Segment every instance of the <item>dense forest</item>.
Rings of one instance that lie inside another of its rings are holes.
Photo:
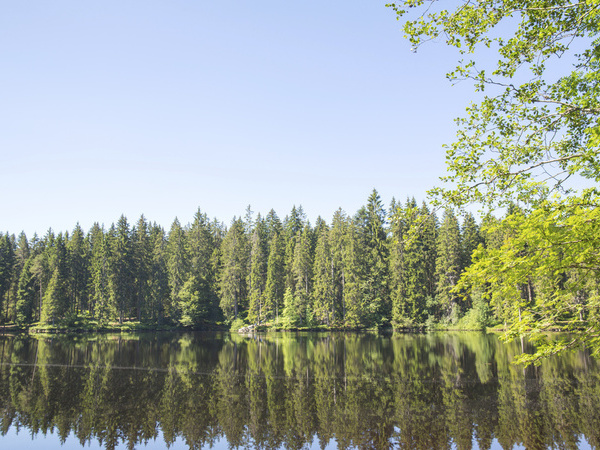
[[[240,327],[244,324],[260,324],[281,328],[313,327],[334,328],[405,328],[459,325],[465,328],[480,328],[492,322],[509,322],[520,311],[497,300],[491,305],[482,292],[470,293],[453,290],[463,270],[470,265],[473,250],[479,246],[499,247],[503,240],[498,218],[486,217],[480,225],[468,212],[461,221],[449,208],[439,218],[426,203],[420,205],[412,198],[403,204],[393,199],[387,210],[374,189],[366,204],[351,217],[339,208],[329,224],[319,217],[313,226],[307,219],[301,207],[295,208],[282,220],[272,209],[265,217],[253,214],[249,206],[244,217],[234,218],[228,227],[198,210],[191,224],[182,225],[176,218],[168,231],[143,216],[132,226],[124,215],[108,228],[96,222],[87,233],[78,225],[69,233],[48,231],[44,237],[0,234],[0,317],[4,323],[30,324],[36,322],[51,324],[82,316],[105,323],[136,320],[146,323],[198,327],[219,323]],[[536,285],[530,280],[519,287],[525,300],[535,295]]]

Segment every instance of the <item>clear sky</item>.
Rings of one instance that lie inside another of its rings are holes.
[[[329,222],[338,206],[353,215],[376,187],[387,206],[393,196],[403,201],[409,195],[421,200],[444,172],[444,143],[451,143],[455,134],[454,118],[462,114],[473,91],[469,85],[452,86],[444,77],[457,59],[444,45],[429,45],[412,54],[392,10],[384,7],[385,1],[289,1],[113,0],[86,2],[78,0],[1,2],[0,12],[0,231],[44,234],[50,226],[56,231],[72,230],[77,221],[87,231],[95,220],[108,226],[124,213],[132,224],[142,214],[168,228],[176,215],[186,225],[199,207],[210,216],[229,224],[234,215],[243,215],[247,205],[265,215],[272,207],[282,219],[294,205],[302,205],[312,223],[319,214]]]

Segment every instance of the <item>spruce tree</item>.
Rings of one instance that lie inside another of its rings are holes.
[[[453,323],[458,319],[459,315],[458,296],[451,292],[455,286],[460,276],[463,256],[460,232],[458,221],[454,213],[451,209],[446,209],[439,230],[437,240],[436,278],[437,280],[436,301],[441,317],[448,319]]]
[[[190,278],[194,278],[191,283],[195,288],[198,295],[194,298],[200,303],[193,306],[197,320],[205,320],[211,315],[215,315],[213,310],[217,307],[218,293],[217,280],[218,248],[220,240],[219,235],[220,231],[217,223],[211,223],[207,215],[198,209],[194,217],[194,221],[187,233],[187,253],[190,263]]]
[[[138,221],[132,231],[133,259],[134,298],[134,306],[137,320],[141,321],[143,316],[149,316],[148,306],[150,293],[150,275],[152,260],[152,243],[150,237],[148,224],[144,215],[141,215]]]
[[[267,258],[265,244],[267,232],[265,223],[261,218],[259,213],[250,240],[251,242],[249,276],[248,284],[249,290],[249,301],[248,318],[250,322],[259,323],[263,321],[265,315],[264,306],[264,294],[267,277]]]
[[[292,270],[295,282],[295,289],[294,293],[296,306],[302,322],[309,324],[312,314],[311,296],[310,295],[312,276],[311,234],[310,224],[306,224],[302,232],[296,235],[296,244],[294,247],[294,254],[292,266]]]
[[[0,317],[4,314],[4,321],[8,320],[8,303],[9,305],[8,293],[12,282],[15,259],[13,246],[9,235],[0,233]]]
[[[388,284],[388,248],[386,226],[386,214],[377,191],[374,189],[369,198],[366,207],[361,208],[356,215],[359,237],[361,276],[362,280],[361,289],[366,309],[363,314],[370,325],[385,324],[389,319],[391,308]]]
[[[94,223],[88,234],[88,239],[90,251],[90,285],[89,290],[90,294],[89,307],[93,317],[97,318],[101,321],[112,319],[116,312],[114,306],[111,301],[110,290],[110,246],[108,237],[98,223]]]
[[[171,308],[169,314],[173,320],[178,321],[181,315],[181,298],[179,293],[189,276],[189,266],[185,233],[177,217],[173,223],[169,232],[167,244],[167,264],[169,285],[171,294]]]
[[[328,226],[324,225],[319,229],[315,253],[314,267],[313,290],[312,294],[313,298],[313,309],[316,321],[322,324],[331,325],[335,322],[336,318],[335,313],[335,276],[333,259],[329,239],[330,239]]]
[[[246,281],[249,255],[247,238],[244,232],[244,224],[241,219],[234,218],[232,224],[223,241],[221,252],[222,268],[219,282],[221,297],[220,305],[227,319],[234,320],[238,318],[238,314],[246,309],[245,304],[247,289]]]
[[[33,257],[27,259],[20,274],[18,285],[16,308],[16,323],[25,324],[32,322],[38,296],[37,283],[35,275],[32,269],[34,258]]]
[[[89,280],[88,246],[85,238],[84,233],[79,224],[77,224],[67,244],[68,256],[68,278],[70,302],[74,313],[79,313],[80,310],[87,309],[87,299],[88,297],[87,288]]]
[[[128,316],[133,304],[133,298],[135,293],[134,276],[134,263],[133,246],[130,229],[126,218],[123,214],[119,219],[116,227],[112,226],[108,234],[110,241],[110,288],[111,300],[116,309],[120,323],[122,324],[127,313]]]
[[[284,261],[284,256],[285,252],[284,241],[281,230],[274,230],[269,243],[269,252],[267,264],[267,276],[265,290],[265,315],[267,319],[277,319],[283,306],[283,298],[285,287],[284,276],[285,278]]]

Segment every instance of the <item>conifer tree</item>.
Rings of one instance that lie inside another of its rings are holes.
[[[92,315],[102,321],[110,319],[114,316],[115,312],[111,301],[109,285],[110,283],[110,247],[108,238],[98,223],[94,223],[88,234],[88,239],[90,251],[90,298],[89,305]]]
[[[296,306],[302,322],[309,323],[312,313],[312,309],[310,293],[312,277],[311,233],[310,225],[306,224],[302,232],[296,235],[296,244],[294,247],[294,256],[292,266],[292,271],[294,276],[296,288],[294,293]]]
[[[16,323],[25,324],[32,322],[38,296],[37,284],[35,275],[32,269],[34,258],[28,258],[25,263],[19,278],[16,307]]]
[[[67,244],[68,256],[68,280],[69,288],[70,306],[76,314],[81,310],[87,308],[87,288],[89,280],[88,247],[83,231],[78,223],[77,224]]]
[[[9,235],[0,233],[0,318],[4,310],[4,320],[8,320],[8,315],[7,315],[9,299],[8,298],[8,293],[12,282],[13,274],[14,259],[15,259],[13,246]]]
[[[478,247],[480,243],[483,243],[479,228],[472,213],[467,213],[464,218],[461,230],[461,242],[462,246],[461,250],[462,256],[461,270],[471,265],[473,251]]]
[[[137,318],[138,321],[142,320],[142,315],[148,316],[148,303],[150,287],[150,275],[152,260],[152,243],[150,239],[148,224],[144,215],[141,215],[132,231],[133,259],[133,266],[134,272],[133,277],[134,281],[134,305]]]
[[[458,307],[458,296],[452,292],[460,276],[463,259],[463,255],[458,221],[454,213],[451,209],[446,209],[439,229],[437,241],[436,279],[437,279],[436,302],[442,317],[449,319],[454,323],[458,318],[459,314]]]
[[[193,305],[194,315],[198,319],[206,320],[210,314],[214,315],[213,309],[217,306],[218,297],[217,278],[217,264],[219,240],[219,232],[217,223],[211,223],[207,215],[198,209],[194,217],[194,221],[187,233],[187,253],[190,263],[190,278],[194,278],[191,282],[197,294],[194,298],[200,303]]]
[[[279,317],[280,309],[283,308],[283,298],[285,287],[284,276],[285,278],[284,263],[284,254],[285,250],[282,231],[273,230],[269,245],[269,252],[267,264],[267,277],[265,289],[265,313],[267,319],[271,318],[276,319]]]
[[[171,308],[169,314],[173,320],[178,321],[181,315],[181,311],[180,307],[181,299],[179,295],[181,289],[189,276],[189,267],[187,251],[186,238],[184,231],[180,224],[179,220],[176,218],[173,223],[169,232],[167,244],[167,264],[169,285],[171,293]]]
[[[366,308],[365,312],[366,318],[370,325],[383,324],[387,321],[391,312],[390,298],[388,288],[388,255],[389,251],[385,226],[386,213],[382,205],[379,194],[374,188],[369,198],[366,207],[362,207],[357,214],[357,221],[359,234],[360,260],[362,277],[361,289]]]
[[[220,285],[221,300],[220,305],[227,319],[234,320],[238,318],[238,314],[245,309],[245,304],[247,289],[246,283],[249,254],[247,240],[244,230],[244,225],[241,219],[234,218],[232,224],[223,241],[221,250],[222,266],[219,285]]]
[[[249,277],[248,283],[249,289],[249,303],[248,318],[250,322],[259,323],[263,321],[265,313],[264,308],[264,296],[267,274],[267,258],[265,244],[267,231],[266,226],[259,213],[250,239],[251,241]]]
[[[334,323],[336,319],[335,312],[335,276],[333,259],[329,239],[330,239],[328,227],[326,225],[321,227],[319,231],[315,253],[314,269],[313,290],[312,294],[313,298],[313,307],[315,318],[318,322],[329,326]]]
[[[409,199],[404,208],[397,208],[393,220],[395,254],[394,259],[395,269],[401,274],[395,278],[397,283],[393,297],[393,313],[392,320],[394,327],[414,326],[423,324],[427,318],[428,308],[428,301],[431,305],[435,291],[435,250],[436,220],[434,215],[430,213],[425,204],[419,209],[414,199]]]
[[[123,214],[118,221],[116,228],[112,225],[108,234],[110,241],[110,286],[111,301],[115,307],[119,318],[119,323],[123,323],[125,316],[133,305],[133,297],[135,293],[134,278],[134,270],[133,247],[130,228],[126,218]]]
[[[333,216],[331,229],[329,234],[334,278],[333,292],[334,298],[334,306],[335,316],[339,318],[342,323],[346,321],[346,311],[345,294],[346,280],[349,276],[348,269],[350,268],[345,265],[347,249],[347,239],[349,224],[349,218],[341,208],[335,212]]]
[[[149,301],[149,309],[151,317],[160,324],[171,309],[169,281],[168,277],[167,262],[167,243],[165,230],[154,222],[150,229],[150,240],[152,247],[152,258],[150,270]]]
[[[43,297],[41,320],[46,323],[52,323],[63,318],[69,307],[68,280],[68,274],[67,251],[64,239],[61,232],[56,237],[46,249],[48,256],[48,263],[49,269],[53,272]]]

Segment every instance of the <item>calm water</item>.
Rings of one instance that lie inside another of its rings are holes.
[[[517,448],[596,448],[600,443],[600,371],[597,363],[582,351],[546,361],[542,366],[524,369],[509,362],[523,350],[521,343],[501,344],[495,336],[472,333],[380,336],[364,334],[270,334],[252,338],[226,334],[158,334],[138,336],[103,335],[47,338],[0,336],[0,449],[71,448],[405,448],[462,449]]]

